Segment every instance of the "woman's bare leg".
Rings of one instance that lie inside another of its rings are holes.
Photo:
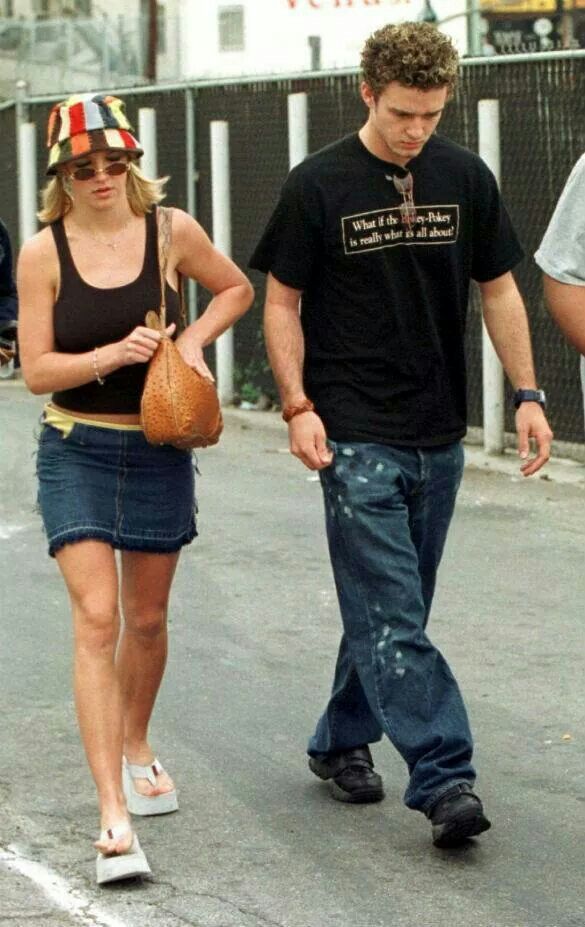
[[[152,764],[155,755],[148,742],[148,726],[165,669],[167,656],[167,612],[170,589],[180,553],[158,554],[122,551],[122,566],[121,597],[124,622],[117,657],[117,668],[123,700],[125,728],[124,735],[124,754],[130,763],[146,766]],[[155,795],[172,790],[174,786],[170,777],[163,773],[158,777],[156,787],[145,779],[134,779],[135,789],[145,795]]]
[[[118,603],[118,578],[114,551],[108,544],[94,540],[85,540],[64,546],[55,556],[65,580],[71,600],[74,630],[74,693],[81,736],[98,795],[102,831],[129,819],[122,788],[121,775],[123,740],[123,722],[122,699],[114,661],[120,625]],[[96,846],[104,853],[123,852],[129,848],[132,838],[129,833],[115,841],[96,842]]]

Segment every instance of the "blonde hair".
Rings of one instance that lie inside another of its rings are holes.
[[[151,211],[153,206],[161,202],[165,197],[164,187],[169,180],[168,176],[153,180],[146,177],[134,161],[129,161],[128,167],[126,188],[128,200],[131,209],[137,216],[142,216]],[[52,177],[41,191],[41,198],[42,206],[37,215],[39,220],[44,223],[52,223],[62,218],[71,210],[74,202],[69,178],[64,171],[60,171]]]

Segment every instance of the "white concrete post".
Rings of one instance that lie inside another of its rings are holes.
[[[287,102],[288,112],[288,134],[289,166],[290,170],[303,160],[308,155],[308,97],[306,93],[288,94]]]
[[[224,121],[211,121],[211,161],[213,237],[215,246],[224,254],[231,257],[231,218],[229,152],[229,123]],[[216,367],[218,395],[221,403],[228,403],[233,400],[234,392],[234,356],[233,329],[229,329],[216,340]]]
[[[18,125],[18,195],[19,217],[19,236],[21,245],[37,231],[37,221],[36,217],[37,205],[36,135],[36,127],[34,123],[25,122]]]
[[[468,38],[468,42],[469,54],[474,57],[479,57],[482,53],[481,12],[479,4],[479,0],[467,0]]]
[[[157,141],[156,120],[156,111],[152,108],[147,108],[143,107],[138,110],[138,138],[144,151],[144,154],[141,159],[140,167],[143,172],[148,178],[153,179],[158,177]]]
[[[493,454],[502,454],[504,449],[504,377],[503,370],[483,322],[482,327],[483,402],[484,451]],[[500,180],[500,141],[499,100],[485,99],[478,102],[479,132],[479,154],[494,174],[499,186]]]

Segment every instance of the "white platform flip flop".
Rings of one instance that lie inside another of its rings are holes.
[[[166,814],[178,811],[178,800],[176,788],[169,792],[153,796],[145,796],[137,791],[133,780],[141,778],[146,779],[155,787],[157,783],[157,778],[164,770],[159,761],[155,758],[149,766],[130,764],[124,757],[123,764],[123,787],[128,810],[131,814],[143,816]]]
[[[101,885],[111,882],[138,877],[152,876],[152,873],[145,855],[140,846],[137,835],[133,834],[132,844],[126,852],[109,855],[98,852],[96,864],[97,885]],[[131,833],[131,829],[127,822],[120,824],[101,832],[100,840],[111,840],[118,839],[127,833]]]

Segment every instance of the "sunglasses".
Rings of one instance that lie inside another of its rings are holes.
[[[80,167],[72,171],[72,177],[79,181],[84,181],[92,179],[99,173],[104,173],[110,176],[119,176],[125,173],[128,169],[128,162],[124,161],[115,161],[100,169],[96,169],[91,166]]]

